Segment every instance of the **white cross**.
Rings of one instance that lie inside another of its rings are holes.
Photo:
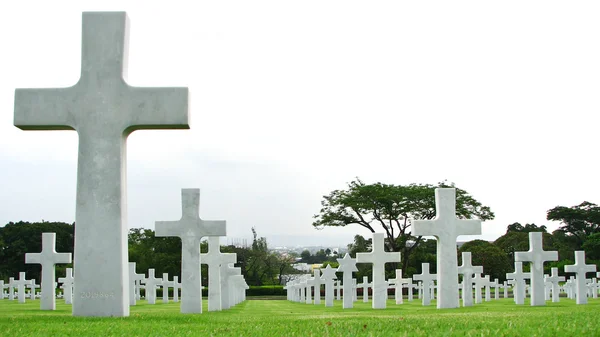
[[[367,276],[363,276],[363,282],[357,285],[358,287],[362,287],[363,291],[363,302],[366,303],[368,302],[368,298],[369,298],[368,292],[369,288],[371,285],[368,281],[368,277]]]
[[[14,277],[11,277],[10,276],[8,285],[9,293],[8,299],[10,300],[14,300],[14,289],[16,286],[15,280]]]
[[[339,265],[337,271],[343,273],[343,309],[353,308],[352,283],[352,273],[358,271],[356,264],[357,259],[352,259],[348,253],[346,253],[343,259],[337,259]]]
[[[576,273],[576,304],[587,304],[586,285],[586,273],[592,272],[596,272],[596,265],[589,265],[585,264],[585,251],[575,251],[575,265],[565,265],[564,268],[565,272],[570,273]]]
[[[415,287],[415,286],[411,277],[407,278],[403,278],[402,281],[403,285],[404,284],[408,291],[408,300],[409,302],[413,301],[413,290]]]
[[[179,302],[179,289],[181,288],[181,284],[179,282],[179,277],[177,276],[173,276],[173,288],[174,286],[173,295],[173,300],[175,303]]]
[[[490,286],[494,288],[494,299],[497,300],[499,299],[499,288],[500,286],[499,281],[496,277],[493,282],[490,283]]]
[[[224,262],[221,266],[221,295],[221,306],[222,310],[229,309],[232,305],[233,301],[232,288],[232,284],[230,280],[231,276],[240,275],[241,273],[241,267],[234,267],[234,263],[225,264]]]
[[[331,265],[328,264],[324,270],[321,278],[325,286],[325,307],[329,307],[333,306],[334,294],[334,289],[333,291],[334,283],[334,279],[336,279],[335,269],[331,268]]]
[[[65,304],[72,304],[73,298],[73,293],[74,279],[72,273],[72,268],[66,268],[66,274],[64,278],[58,278],[58,282],[62,283],[62,287],[64,290],[64,294]]]
[[[473,274],[479,274],[483,273],[483,266],[472,266],[471,252],[462,252],[462,265],[457,268],[458,273],[463,275],[463,287],[462,292],[463,306],[473,306],[473,295],[471,290],[473,286]]]
[[[373,294],[372,309],[386,309],[387,291],[387,283],[385,279],[385,263],[400,262],[401,258],[400,252],[385,252],[384,247],[384,233],[373,233],[372,242],[372,248],[370,253],[356,253],[356,263],[373,263],[372,272]]]
[[[226,236],[226,222],[221,220],[217,221],[208,221],[200,219],[199,214],[200,189],[182,189],[182,218],[177,221],[156,221],[155,226],[156,236],[159,237],[169,236],[180,237],[182,241],[182,290],[181,307],[180,309],[182,313],[201,313],[202,309],[200,242],[203,236]]]
[[[141,129],[175,129],[188,128],[188,88],[146,88],[129,86],[125,81],[127,19],[126,12],[83,12],[81,77],[75,85],[67,88],[49,89],[15,89],[14,125],[24,130],[77,130],[79,142],[77,178],[75,247],[75,293],[107,294],[107,296],[93,296],[74,301],[73,316],[129,316],[127,273],[126,175],[126,139],[131,132]]]
[[[36,296],[35,295],[36,292],[35,289],[40,288],[40,285],[36,284],[36,279],[31,279],[31,283],[25,286],[30,289],[30,298],[31,300],[35,300]]]
[[[168,280],[170,279],[169,278],[168,273],[163,273],[162,282],[159,284],[162,288],[162,300],[164,304],[170,303],[169,302],[168,294],[169,288],[173,286],[173,282]]]
[[[475,303],[477,304],[481,304],[482,302],[482,295],[481,291],[489,281],[489,279],[481,276],[481,273],[476,273],[474,279],[473,277],[473,282],[475,290]]]
[[[522,262],[515,262],[515,272],[506,274],[506,278],[514,280],[513,290],[513,294],[514,300],[516,304],[524,304],[525,292],[525,279],[529,279],[531,274],[529,273],[524,273],[522,267]]]
[[[398,305],[403,303],[402,288],[403,290],[403,282],[402,269],[396,269],[395,272],[395,277],[394,279],[390,279],[387,281],[394,284],[395,298],[395,303]]]
[[[556,267],[552,267],[551,270],[551,275],[546,278],[547,281],[551,283],[551,287],[552,291],[551,290],[552,298],[552,302],[559,302],[559,292],[560,287],[559,282],[564,282],[566,277],[562,276],[558,276],[558,268]]]
[[[42,233],[42,249],[41,253],[25,253],[25,263],[30,264],[41,264],[42,268],[41,281],[41,285],[42,295],[40,303],[40,310],[56,310],[55,285],[55,264],[66,264],[71,263],[71,253],[56,253],[56,233]]]
[[[151,268],[148,271],[148,277],[144,279],[146,298],[148,302],[148,304],[155,304],[156,302],[156,288],[162,283],[162,279],[158,278],[155,277],[155,269]]]
[[[208,252],[200,254],[200,260],[202,264],[208,264],[208,311],[221,311],[221,283],[220,268],[222,264],[237,263],[236,254],[228,253],[221,253],[220,248],[220,240],[218,236],[210,236],[208,239]]]
[[[312,286],[314,290],[314,304],[317,305],[321,304],[321,295],[320,297],[321,286],[323,283],[321,277],[321,273],[319,269],[315,269],[314,272],[314,277],[313,277],[306,283],[310,282],[310,286]]]
[[[129,299],[130,305],[136,305],[136,298],[137,300],[136,291],[136,281],[142,281],[146,278],[144,274],[138,274],[136,271],[136,262],[129,262]]]
[[[26,280],[25,272],[20,272],[19,274],[19,278],[18,280],[14,280],[14,284],[17,288],[18,300],[19,303],[25,303],[25,287],[33,282],[30,280]]]
[[[429,263],[422,263],[422,269],[421,274],[414,274],[412,279],[422,281],[423,286],[422,295],[422,306],[426,306],[430,305],[431,295],[430,288],[432,281],[436,280],[437,274],[430,274],[430,267]]]
[[[538,306],[545,305],[545,301],[543,273],[543,264],[547,261],[558,261],[558,252],[554,251],[544,251],[542,243],[542,232],[529,232],[529,245],[530,247],[528,252],[515,252],[515,261],[519,261],[523,262],[528,261],[530,262],[531,278],[531,306]]]
[[[481,235],[481,220],[461,220],[456,217],[456,192],[455,188],[435,188],[436,210],[436,218],[433,220],[413,220],[413,235],[418,236],[434,236],[437,240],[437,282],[439,290],[439,294],[437,304],[437,308],[455,308],[459,307],[457,257],[456,243],[459,235]]]

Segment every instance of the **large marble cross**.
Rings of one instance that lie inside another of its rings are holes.
[[[334,299],[334,281],[337,277],[335,273],[337,271],[328,264],[324,270],[321,278],[325,286],[325,307],[332,307]]]
[[[436,218],[433,220],[413,220],[413,231],[412,235],[419,236],[434,236],[437,240],[437,279],[438,291],[437,308],[455,308],[459,307],[457,254],[457,237],[460,235],[481,235],[481,220],[463,220],[456,217],[456,188],[435,188],[436,212]]]
[[[75,292],[78,298],[73,305],[73,316],[128,316],[128,257],[126,213],[126,139],[131,132],[141,129],[179,129],[188,128],[188,88],[146,88],[129,86],[125,81],[127,46],[127,17],[125,12],[83,12],[81,75],[79,81],[72,87],[53,89],[15,89],[14,125],[24,130],[76,130],[79,138],[76,199],[75,258]]]
[[[30,264],[41,264],[42,268],[41,281],[41,291],[40,310],[56,310],[55,285],[55,264],[67,264],[72,262],[71,253],[56,253],[56,233],[42,233],[42,249],[41,253],[25,253],[25,263]]]
[[[422,263],[422,269],[421,274],[414,274],[412,279],[422,281],[422,306],[429,306],[431,299],[431,294],[430,289],[432,281],[436,280],[437,274],[430,274],[430,267],[429,263]]]
[[[159,237],[169,236],[180,237],[182,242],[182,260],[181,264],[182,287],[181,306],[180,311],[183,313],[202,313],[202,304],[200,246],[201,239],[206,236],[226,236],[226,222],[221,220],[215,221],[209,221],[200,219],[199,215],[200,189],[182,189],[181,193],[182,197],[182,218],[177,221],[156,221],[155,226],[156,236]]]
[[[522,267],[522,262],[515,262],[515,272],[506,274],[506,278],[514,280],[513,291],[513,295],[515,303],[519,305],[524,304],[525,294],[525,279],[529,279],[531,274],[529,273],[524,273]]]
[[[576,296],[576,304],[587,304],[587,296],[586,277],[586,273],[596,272],[596,265],[587,265],[585,262],[585,251],[575,251],[575,265],[565,265],[564,268],[565,272],[570,273],[576,273],[576,282],[575,286]]]
[[[357,259],[352,259],[348,253],[346,253],[343,259],[337,259],[339,265],[337,271],[343,273],[343,309],[353,308],[352,281],[352,273],[358,271],[356,264]]]
[[[64,291],[64,294],[65,304],[72,304],[73,297],[73,293],[74,279],[72,273],[72,268],[66,268],[66,274],[64,278],[58,278],[58,282],[62,283],[62,287]]]
[[[370,253],[356,253],[356,263],[372,263],[372,298],[372,309],[386,309],[387,292],[388,286],[385,277],[385,263],[400,262],[401,258],[400,252],[385,252],[384,247],[384,233],[373,233],[372,240],[372,248]]]
[[[471,252],[462,252],[462,265],[457,268],[458,273],[463,275],[463,279],[462,298],[464,307],[471,306],[473,305],[473,295],[472,291],[473,285],[473,275],[483,273],[483,266],[473,266],[471,259]]]
[[[558,252],[554,251],[544,251],[542,243],[542,232],[529,232],[529,252],[515,252],[515,261],[526,262],[526,261],[530,262],[531,284],[531,306],[542,306],[546,304],[545,297],[544,275],[543,264],[547,261],[558,261]]]
[[[222,291],[221,286],[221,279],[220,270],[222,264],[236,263],[236,255],[229,253],[221,253],[220,248],[220,238],[217,236],[210,236],[208,239],[208,252],[200,254],[200,259],[202,264],[208,264],[208,311],[222,311],[221,302],[221,295]]]

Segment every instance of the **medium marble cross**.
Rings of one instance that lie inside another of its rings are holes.
[[[558,261],[558,252],[554,251],[544,251],[542,243],[542,232],[529,232],[529,245],[530,247],[528,252],[515,252],[515,261],[525,262],[530,261],[531,287],[531,306],[541,306],[546,305],[545,297],[544,276],[543,264],[547,261]]]
[[[42,296],[40,302],[40,310],[56,310],[55,285],[55,264],[66,264],[71,263],[71,253],[56,253],[56,233],[42,233],[42,249],[41,253],[25,253],[25,263],[30,264],[41,264],[42,268],[41,279],[41,284]]]
[[[136,271],[136,262],[129,262],[129,299],[130,305],[136,305],[137,301],[136,292],[136,281],[142,281],[146,278],[144,274],[138,274]]]
[[[72,273],[72,268],[66,268],[66,274],[64,278],[58,278],[58,282],[62,283],[62,286],[64,290],[64,294],[65,304],[72,304],[73,298],[73,293],[74,279]]]
[[[400,305],[398,304],[403,304],[403,293],[402,295],[403,284],[402,269],[396,269],[395,272],[395,277],[396,278],[392,279],[387,280],[394,285],[395,299],[395,304]]]
[[[178,303],[179,301],[179,289],[181,288],[181,284],[179,282],[179,277],[177,276],[173,276],[173,302]]]
[[[337,271],[343,273],[343,309],[353,308],[352,282],[352,273],[358,271],[356,264],[357,259],[352,259],[348,253],[346,253],[343,259],[337,259],[339,265]]]
[[[200,260],[202,264],[208,264],[208,311],[222,311],[221,302],[221,279],[220,270],[222,264],[237,263],[236,254],[226,253],[222,253],[220,250],[220,238],[217,236],[210,236],[208,239],[208,252],[200,254]]]
[[[163,304],[168,304],[169,302],[169,298],[168,294],[169,292],[169,288],[172,287],[173,283],[172,281],[169,281],[169,278],[168,273],[163,273],[162,280],[160,284],[159,284],[162,288],[162,300]]]
[[[155,269],[151,268],[148,271],[148,277],[144,279],[145,289],[145,297],[149,305],[150,304],[155,304],[156,302],[156,288],[162,283],[162,279],[160,278],[156,278],[155,275]]]
[[[33,280],[26,280],[25,272],[20,272],[19,274],[19,278],[18,280],[14,280],[14,284],[17,288],[17,292],[18,300],[19,303],[25,303],[26,299],[25,292],[25,287],[33,282],[31,281]]]
[[[422,306],[429,306],[431,301],[431,293],[430,288],[432,281],[436,280],[437,274],[430,274],[430,267],[429,263],[422,263],[422,269],[421,274],[414,274],[412,279],[422,281]]]
[[[76,130],[79,142],[77,174],[75,248],[75,292],[80,297],[75,301],[72,309],[75,316],[129,316],[127,263],[128,259],[126,209],[126,139],[133,131],[143,129],[188,129],[188,88],[155,88],[133,87],[126,83],[127,27],[127,16],[125,12],[83,12],[81,75],[79,81],[71,87],[54,89],[15,89],[14,125],[23,130]]]
[[[241,267],[234,267],[234,263],[225,264],[224,262],[221,266],[221,302],[222,300],[221,306],[222,310],[229,309],[232,305],[233,297],[231,290],[231,276],[240,275],[241,273]],[[238,256],[234,253],[227,253],[232,254]]]
[[[182,260],[181,265],[182,287],[181,306],[180,311],[183,313],[202,313],[202,306],[200,244],[201,239],[206,236],[226,236],[226,222],[221,220],[217,221],[207,221],[199,218],[200,189],[182,189],[181,193],[182,197],[182,218],[177,221],[156,221],[155,225],[156,237],[180,237],[182,242]]]
[[[472,306],[473,304],[473,295],[472,291],[473,285],[473,275],[483,273],[483,266],[473,266],[471,259],[471,252],[462,252],[462,265],[457,268],[458,273],[463,275],[462,292],[463,307]]]
[[[477,304],[481,304],[482,302],[482,290],[485,286],[488,281],[487,281],[485,277],[482,277],[481,273],[476,273],[474,278],[473,279],[473,283],[475,290],[475,303]]]
[[[314,304],[316,305],[320,305],[321,303],[321,295],[320,297],[321,286],[323,283],[321,279],[320,273],[321,273],[319,269],[315,269],[314,272],[314,277],[310,278],[307,282],[308,283],[313,287],[314,291]]]
[[[566,277],[562,276],[558,276],[558,268],[556,267],[552,267],[551,270],[551,275],[547,277],[547,281],[551,283],[551,298],[553,303],[559,302],[560,286],[560,282],[564,282]]]
[[[372,240],[372,248],[370,253],[356,253],[356,263],[372,263],[372,290],[373,292],[372,309],[386,309],[387,291],[388,285],[385,279],[385,263],[400,262],[401,258],[400,252],[385,252],[384,245],[384,233],[373,233]]]
[[[363,276],[363,282],[357,285],[358,287],[362,287],[363,291],[363,301],[364,303],[368,303],[369,299],[369,295],[368,293],[369,287],[372,285],[368,282],[368,278],[367,276]]]
[[[437,240],[437,277],[438,293],[437,308],[455,308],[459,307],[457,257],[457,237],[460,235],[481,235],[481,220],[463,220],[456,217],[456,188],[435,188],[436,210],[436,218],[433,220],[413,220],[413,236],[434,236]]]
[[[576,293],[576,304],[587,304],[586,279],[586,273],[596,272],[596,265],[587,265],[585,262],[585,251],[575,251],[575,264],[571,265],[565,265],[564,268],[565,272],[570,273],[576,273],[575,295]]]
[[[524,273],[522,267],[522,262],[515,262],[515,272],[506,274],[506,278],[509,279],[514,280],[513,289],[513,295],[515,303],[518,305],[524,304],[525,294],[525,279],[529,279],[531,274],[529,273]]]
[[[9,280],[8,286],[9,292],[8,299],[10,300],[14,300],[14,288],[17,287],[14,277],[10,277]]]
[[[328,264],[324,270],[321,278],[325,286],[325,307],[332,307],[334,299],[334,279],[336,279],[335,269],[331,268],[331,265]]]
[[[415,287],[414,283],[413,285],[413,280],[410,276],[409,278],[403,278],[402,281],[408,291],[408,298],[407,298],[409,302],[413,301],[413,290]]]

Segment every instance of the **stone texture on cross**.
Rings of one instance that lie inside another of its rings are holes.
[[[547,261],[558,261],[558,252],[554,251],[544,251],[542,243],[542,232],[529,232],[529,252],[515,252],[515,261],[526,262],[530,262],[531,286],[531,306],[542,306],[546,304],[544,290],[544,275],[543,264]]]
[[[462,292],[463,307],[472,306],[473,304],[473,295],[472,291],[473,285],[473,275],[483,273],[483,266],[472,266],[471,252],[462,252],[462,265],[457,268],[458,273],[463,275]]]
[[[412,235],[419,236],[434,236],[437,241],[437,279],[438,293],[437,308],[455,308],[459,307],[457,257],[457,237],[460,235],[481,235],[481,220],[463,220],[456,217],[456,188],[435,188],[436,212],[436,218],[433,220],[413,220],[413,231]]]
[[[343,273],[343,309],[353,308],[352,282],[352,273],[358,271],[356,264],[356,259],[352,259],[348,253],[346,253],[343,259],[337,259],[339,265],[337,271]]]
[[[64,294],[65,304],[72,304],[73,298],[73,293],[74,279],[72,273],[72,268],[66,268],[66,274],[64,278],[58,278],[58,282],[62,283],[62,286],[64,290]]]
[[[372,309],[385,309],[386,307],[388,283],[385,279],[385,263],[401,262],[401,257],[400,252],[385,252],[384,245],[384,233],[372,233],[372,248],[370,253],[356,253],[356,259],[357,263],[370,263],[373,265],[372,270]]]
[[[332,307],[334,299],[334,292],[333,288],[334,284],[334,279],[338,278],[335,273],[337,271],[328,264],[323,271],[321,278],[325,286],[325,307]]]
[[[42,249],[41,253],[25,253],[25,263],[30,264],[39,264],[42,266],[41,277],[41,284],[42,296],[40,302],[40,310],[56,310],[55,285],[55,264],[68,264],[72,262],[71,253],[56,253],[56,233],[42,233]],[[35,294],[35,290],[31,291]]]
[[[202,264],[208,264],[208,311],[222,311],[221,300],[221,276],[220,272],[222,264],[236,263],[236,255],[229,253],[221,253],[220,248],[220,238],[217,236],[210,236],[208,239],[208,252],[200,254],[200,260]]]
[[[430,267],[429,263],[422,263],[422,269],[421,274],[414,274],[412,279],[422,281],[422,306],[429,306],[431,301],[431,293],[430,288],[431,284],[436,278],[437,274],[430,274]]]
[[[199,215],[200,193],[200,189],[182,189],[181,193],[182,197],[182,216],[180,220],[176,221],[159,221],[155,222],[156,237],[180,237],[182,242],[182,260],[181,265],[182,287],[181,306],[180,311],[183,313],[202,313],[202,303],[200,255],[200,242],[203,237],[208,236],[226,236],[226,221],[208,221],[200,219]]]
[[[596,272],[596,265],[587,265],[585,262],[585,251],[575,251],[575,263],[572,265],[565,265],[564,269],[566,273],[576,273],[575,286],[576,304],[587,304],[586,279],[586,273]]]
[[[525,279],[530,279],[530,273],[524,273],[522,267],[522,262],[515,262],[515,272],[506,274],[506,278],[510,280],[514,280],[513,290],[513,294],[514,300],[517,305],[521,305],[524,304],[525,294]]]
[[[15,89],[14,125],[24,130],[77,130],[79,142],[77,174],[75,248],[75,293],[85,295],[75,301],[72,309],[75,316],[129,316],[128,296],[126,198],[126,140],[129,134],[138,129],[178,129],[189,128],[188,111],[188,88],[146,88],[129,86],[125,81],[127,46],[126,41],[128,22],[126,12],[84,12],[82,16],[82,51],[80,80],[72,87],[53,89]]]

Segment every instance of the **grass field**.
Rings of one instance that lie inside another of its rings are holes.
[[[389,299],[386,310],[372,310],[369,303],[355,302],[355,308],[343,310],[340,301],[336,301],[333,308],[289,302],[284,300],[249,300],[229,310],[220,312],[205,312],[201,314],[179,314],[179,303],[149,305],[143,300],[131,309],[131,316],[126,318],[84,318],[71,316],[71,306],[58,299],[56,311],[39,311],[39,300],[21,304],[16,301],[0,300],[0,335],[18,337],[27,336],[266,336],[270,337],[281,336],[600,336],[600,300],[591,299],[588,305],[575,305],[574,301],[562,298],[560,303],[549,303],[544,307],[518,306],[510,299],[487,302],[473,307],[448,310],[436,310],[434,301],[432,306],[424,307],[417,300],[398,305]]]

